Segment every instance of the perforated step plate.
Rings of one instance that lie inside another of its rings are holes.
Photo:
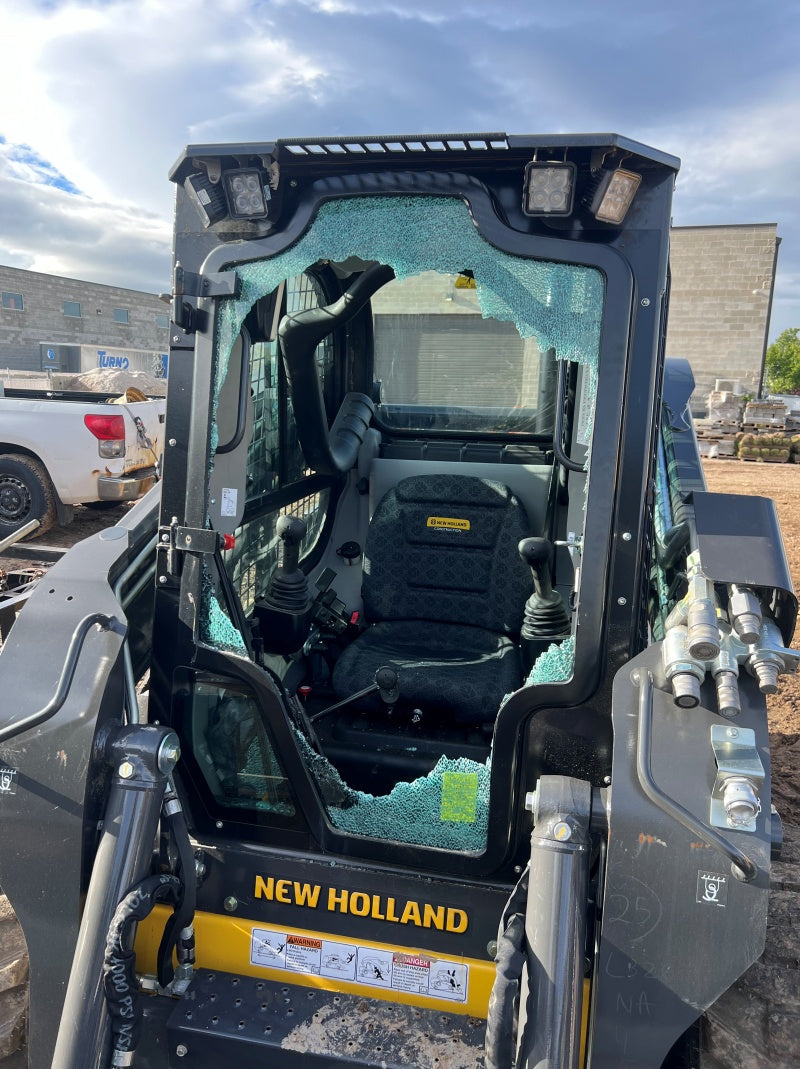
[[[269,1067],[316,1069],[323,1067],[360,1066],[388,1069],[478,1069],[482,1066],[485,1021],[461,1015],[218,972],[199,970],[168,1022],[171,1067],[183,1069],[218,1069],[222,1065],[245,1069]]]

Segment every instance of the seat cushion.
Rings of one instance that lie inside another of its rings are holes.
[[[371,685],[377,668],[391,665],[398,673],[401,702],[420,707],[424,712],[435,711],[449,713],[458,721],[474,724],[492,722],[504,695],[518,688],[523,680],[519,649],[505,636],[476,627],[413,620],[377,623],[346,648],[337,662],[332,682],[338,696],[343,698]]]
[[[525,602],[532,591],[531,570],[522,562],[517,549],[518,542],[530,533],[524,507],[504,484],[491,480],[459,475],[425,475],[405,478],[384,496],[375,511],[366,540],[362,591],[365,617],[370,623],[416,619],[472,626],[518,638]]]

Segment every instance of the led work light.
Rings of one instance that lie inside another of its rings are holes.
[[[237,169],[223,172],[222,176],[231,216],[236,219],[252,219],[265,218],[268,213],[269,190],[264,186],[260,172],[256,169]]]
[[[641,182],[641,175],[621,168],[604,174],[592,199],[590,210],[597,220],[618,225],[623,222]]]
[[[529,216],[567,216],[572,212],[575,186],[575,164],[566,162],[532,161],[526,165],[523,195],[523,213]]]
[[[198,172],[187,176],[184,182],[184,187],[200,211],[204,226],[208,227],[228,215],[228,208],[224,193],[219,184],[212,183],[205,174]]]

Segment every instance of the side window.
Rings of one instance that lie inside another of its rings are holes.
[[[224,553],[226,566],[245,612],[250,611],[256,598],[262,594],[279,559],[280,548],[274,525],[281,515],[301,516],[307,524],[307,531],[301,546],[301,558],[313,549],[326,518],[330,495],[328,489],[310,488],[309,480],[313,474],[307,467],[298,439],[291,402],[287,395],[278,341],[253,343],[250,353],[250,385],[254,419],[247,460],[247,502],[243,523],[236,533],[234,547]],[[318,279],[307,272],[286,282],[285,313],[298,312],[324,304],[328,299]],[[334,344],[328,336],[318,347],[316,355],[324,396],[330,396],[329,413],[333,403]],[[296,492],[286,501],[286,488]],[[275,498],[280,495],[282,503],[276,505]]]
[[[186,723],[191,725],[191,751],[207,786],[219,806],[259,810],[291,817],[296,811],[289,781],[278,759],[275,746],[255,696],[245,686],[228,680],[197,676],[190,683]]]

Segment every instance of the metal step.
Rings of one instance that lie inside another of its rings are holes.
[[[175,1069],[215,1069],[230,1065],[238,1069],[261,1069],[265,1066],[313,1069],[345,1066],[390,1069],[481,1069],[486,1021],[472,1017],[359,996],[199,969],[186,993],[174,1009],[168,1022],[169,1065]]]

